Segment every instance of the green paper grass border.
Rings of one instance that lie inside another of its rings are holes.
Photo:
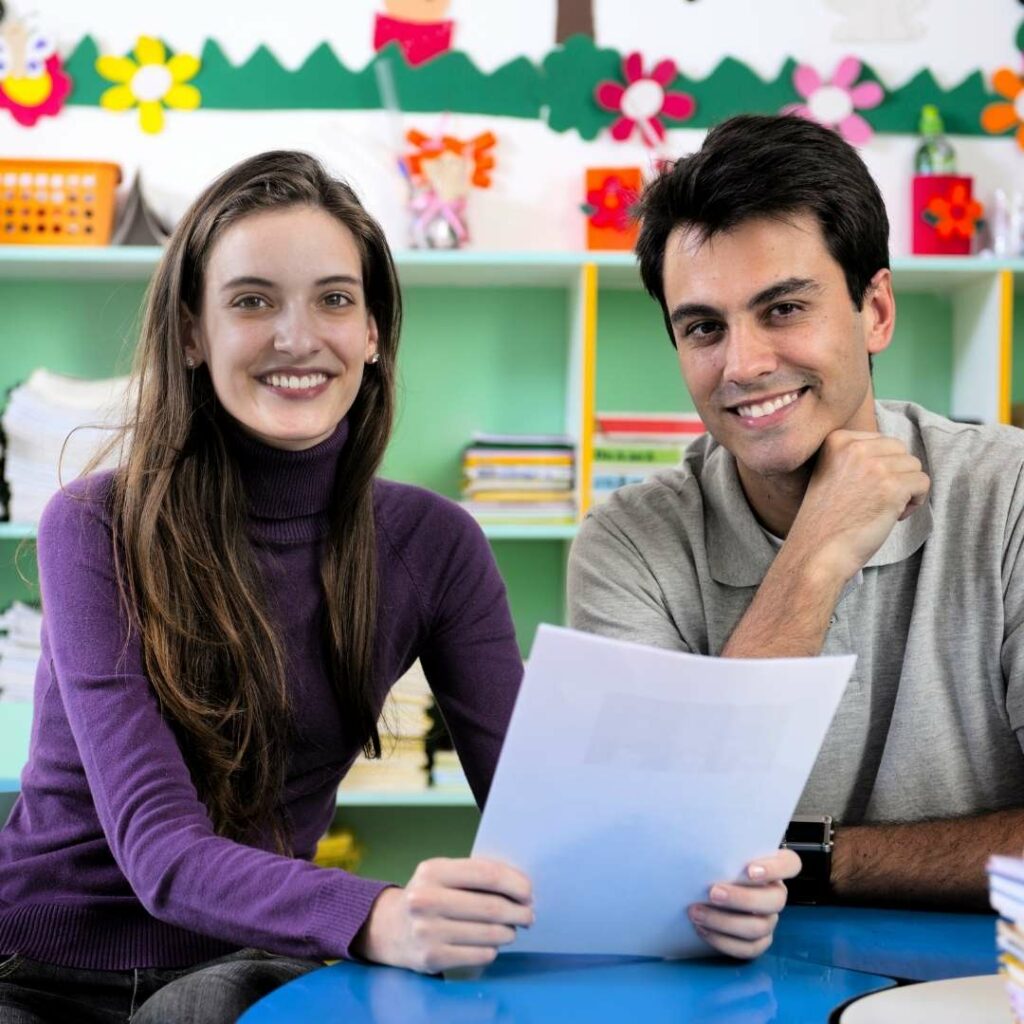
[[[545,121],[554,132],[576,131],[585,140],[595,139],[619,114],[601,109],[594,100],[594,90],[601,80],[622,81],[623,54],[614,49],[597,47],[589,36],[574,36],[546,55],[538,65],[523,56],[485,73],[462,51],[449,51],[417,67],[409,66],[395,43],[383,48],[361,71],[346,68],[328,43],[319,44],[296,70],[285,69],[266,46],[259,46],[244,63],[233,65],[215,40],[208,39],[201,48],[201,69],[191,81],[202,93],[201,110],[374,110],[383,108],[377,85],[375,64],[388,61],[403,114],[442,113],[486,115]],[[989,103],[1003,99],[986,88],[984,73],[978,69],[948,91],[940,86],[929,69],[921,70],[902,86],[890,91],[866,63],[858,81],[877,81],[885,91],[885,99],[876,109],[859,111],[876,133],[917,133],[921,107],[928,102],[939,107],[949,134],[988,136],[980,124],[981,111]],[[706,128],[736,113],[777,113],[784,105],[802,101],[791,82],[798,62],[789,57],[774,80],[765,80],[741,61],[726,56],[704,80],[677,75],[668,90],[690,93],[696,101],[696,113],[684,122],[664,118],[667,127]],[[112,85],[94,70],[99,51],[91,36],[83,37],[64,64],[74,83],[68,106],[99,106],[102,93]],[[1016,39],[1024,43],[1024,24]]]

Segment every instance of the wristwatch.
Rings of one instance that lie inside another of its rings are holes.
[[[830,893],[831,862],[835,830],[832,817],[828,815],[812,816],[793,816],[780,847],[791,849],[801,858],[802,867],[798,876],[786,881],[790,903],[818,903],[827,901]]]

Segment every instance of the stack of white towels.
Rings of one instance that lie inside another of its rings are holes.
[[[10,392],[2,420],[5,438],[4,475],[9,494],[8,517],[13,523],[36,524],[48,500],[60,487],[78,477],[96,452],[116,435],[114,429],[124,421],[128,377],[86,381],[37,368],[26,382]],[[117,462],[115,452],[105,463]]]

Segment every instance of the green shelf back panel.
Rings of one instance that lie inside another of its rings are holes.
[[[1014,312],[1012,322],[1012,361],[1011,384],[1011,403],[1024,403],[1024,293],[1019,292],[1014,295]]]
[[[6,608],[12,601],[19,600],[27,603],[38,604],[40,600],[38,585],[38,573],[34,540],[2,539],[0,543],[0,609]]]
[[[675,352],[668,339],[659,307],[642,292],[607,290],[598,296],[598,358],[596,386],[598,411],[693,411],[693,406],[682,380]],[[898,313],[894,338],[888,350],[876,358],[874,376],[878,398],[912,400],[947,416],[950,409],[953,365],[952,308],[950,300],[933,294],[900,292],[897,297]]]
[[[568,542],[556,541],[491,541],[499,569],[506,584],[518,642],[524,658],[529,655],[538,625],[543,622],[558,625],[565,622],[564,573]]]
[[[947,417],[950,413],[951,407],[953,369],[953,312],[951,300],[933,293],[897,292],[897,317],[893,339],[888,349],[875,358],[874,373],[876,396],[883,399],[911,400]]]
[[[382,469],[385,476],[424,486],[454,498],[459,495],[461,451],[474,432],[563,432],[565,424],[568,346],[571,325],[568,295],[566,289],[413,287],[405,291],[405,322],[399,358],[398,423]]]
[[[3,354],[0,364],[0,387],[4,393],[38,367],[82,378],[96,378],[128,372],[138,333],[145,282],[119,282],[0,280],[0,307],[3,311],[3,324],[0,328],[0,344]]]
[[[469,855],[479,820],[479,813],[475,806],[465,807],[427,807],[423,808],[365,807],[339,808],[334,824],[351,828],[364,849],[362,861],[357,872],[361,876],[404,884],[409,879],[419,861],[433,857],[465,857]]]
[[[597,340],[596,408],[598,412],[655,411],[693,411],[693,405],[683,382],[675,350],[670,343],[659,306],[643,292],[611,289],[598,292]]]

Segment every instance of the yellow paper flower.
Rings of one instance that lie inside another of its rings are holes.
[[[108,110],[125,111],[138,105],[140,113],[140,125],[147,133],[159,133],[164,128],[164,107],[182,110],[196,109],[201,103],[201,94],[196,87],[186,83],[200,70],[199,58],[185,54],[177,54],[168,60],[164,45],[155,38],[143,36],[137,40],[133,57],[102,56],[96,60],[96,70],[104,78],[117,84],[105,91],[101,98],[101,105]]]

